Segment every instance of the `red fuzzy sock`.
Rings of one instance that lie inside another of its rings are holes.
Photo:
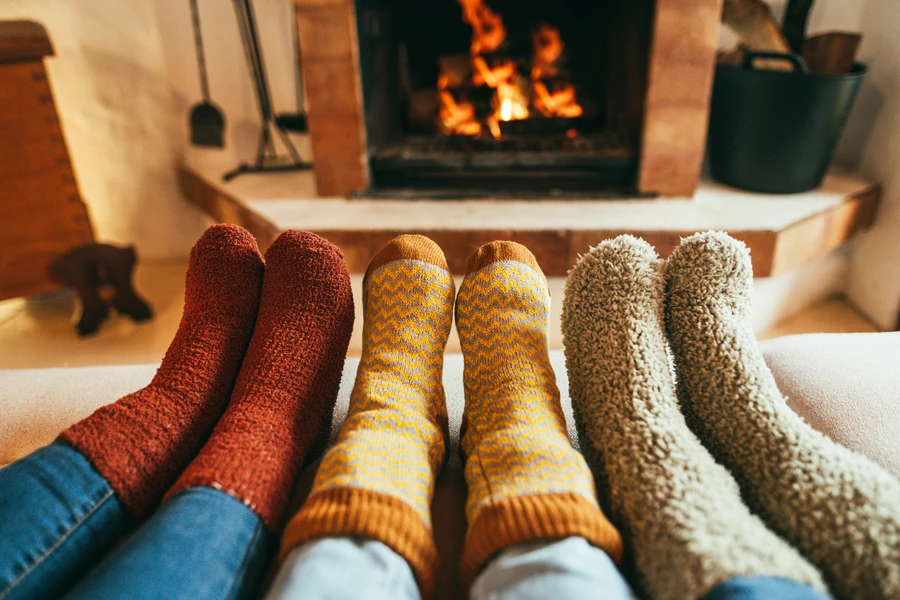
[[[290,231],[281,235],[266,252],[266,269],[258,320],[228,408],[207,443],[167,495],[192,486],[209,486],[229,493],[256,512],[272,531],[278,528],[297,472],[303,463],[323,450],[329,434],[333,410],[354,319],[354,308],[349,278],[340,250],[323,238],[307,232]]]
[[[148,386],[98,410],[90,416],[61,433],[61,437],[81,452],[108,482],[131,515],[138,519],[149,513],[206,439],[223,410],[235,381],[256,320],[264,266],[255,239],[244,229],[231,225],[216,225],[207,230],[192,249],[187,273],[184,310],[180,326],[153,380]]]

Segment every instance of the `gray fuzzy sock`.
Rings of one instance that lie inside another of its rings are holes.
[[[749,252],[743,244],[720,232],[709,232],[685,238],[667,263],[666,325],[676,364],[679,396],[688,423],[714,456],[729,468],[740,485],[746,502],[770,527],[795,546],[821,570],[833,592],[842,599],[900,599],[900,483],[881,468],[812,429],[787,406],[761,354],[749,321],[753,280]]]
[[[824,589],[820,575],[806,560],[753,516],[742,501],[735,481],[710,455],[687,426],[678,405],[667,357],[662,308],[665,287],[661,261],[648,243],[630,236],[621,236],[592,249],[570,272],[565,289],[562,322],[569,387],[583,452],[594,469],[600,491],[626,539],[627,565],[639,590],[657,600],[685,600],[699,597],[715,586],[737,575],[761,575],[787,578]]]

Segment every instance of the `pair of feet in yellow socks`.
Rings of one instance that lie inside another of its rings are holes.
[[[466,404],[461,433],[461,444],[469,493],[466,510],[469,526],[460,567],[463,583],[467,588],[487,561],[501,549],[520,543],[580,536],[620,560],[622,539],[598,507],[594,481],[582,455],[571,446],[548,353],[550,299],[545,277],[528,249],[512,242],[496,242],[483,246],[470,256],[456,302],[456,321],[465,363],[464,378]],[[453,318],[455,286],[443,253],[433,241],[421,236],[403,235],[390,242],[373,259],[364,278],[364,316],[363,351],[346,419],[335,446],[324,455],[308,501],[287,527],[282,546],[283,555],[302,542],[321,536],[353,535],[381,541],[407,560],[425,597],[429,597],[439,564],[429,514],[436,479],[446,460],[448,443],[447,413],[442,383],[443,355]]]

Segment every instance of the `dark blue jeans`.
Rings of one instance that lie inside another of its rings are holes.
[[[167,500],[155,514],[109,553],[112,548],[134,525],[107,482],[78,451],[62,442],[56,442],[0,470],[0,600],[17,600],[53,598],[155,599],[164,598],[193,600],[246,598],[254,595],[274,543],[258,516],[240,502],[220,491],[203,487],[187,489]]]

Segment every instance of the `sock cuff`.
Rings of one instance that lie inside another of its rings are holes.
[[[376,270],[389,263],[401,260],[417,260],[431,264],[449,272],[449,267],[444,254],[440,247],[431,239],[421,235],[404,234],[396,237],[386,244],[372,259],[363,278],[365,282]]]
[[[591,544],[603,550],[619,565],[622,558],[622,539],[620,534],[596,506],[577,493],[552,493],[512,497],[484,506],[469,528],[460,564],[460,576],[465,590],[469,590],[485,564],[500,551],[517,544],[543,540],[551,541],[576,536],[583,537]]]
[[[382,542],[406,560],[410,566],[424,598],[430,597],[433,590],[438,568],[438,555],[432,532],[413,508],[393,496],[361,488],[338,487],[329,489],[311,496],[302,508],[289,522],[283,536],[280,557],[281,562],[294,547],[313,538],[340,536],[358,536]]]

